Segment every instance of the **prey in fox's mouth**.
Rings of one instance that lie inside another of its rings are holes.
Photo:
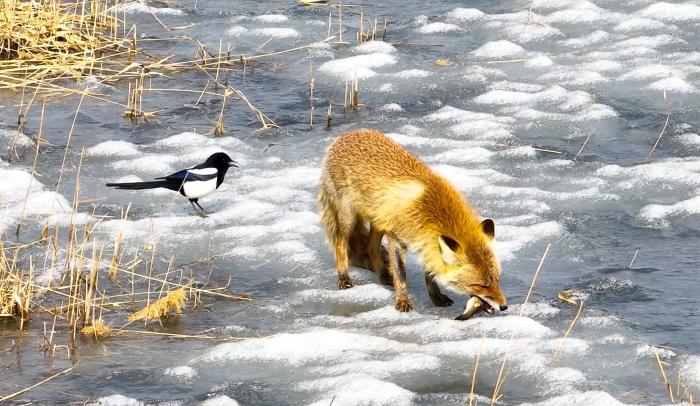
[[[494,315],[496,311],[495,309],[488,301],[484,300],[477,296],[472,296],[467,302],[464,312],[454,320],[466,320],[470,318],[476,314],[482,311],[490,315]],[[508,308],[505,305],[500,307],[500,311],[504,311]]]

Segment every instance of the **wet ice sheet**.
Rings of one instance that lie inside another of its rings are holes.
[[[358,115],[337,116],[333,132],[307,131],[308,60],[281,56],[274,75],[284,75],[284,83],[275,82],[273,75],[246,88],[265,108],[282,99],[279,111],[265,111],[274,117],[288,116],[289,132],[211,138],[176,120],[167,129],[149,128],[112,136],[113,127],[98,132],[108,139],[79,138],[87,148],[81,185],[86,196],[108,196],[97,210],[118,216],[121,207],[134,202],[129,220],[104,219],[96,230],[96,238],[109,244],[120,231],[131,250],[154,241],[165,258],[175,254],[178,264],[216,255],[216,278],[229,278],[261,300],[251,306],[213,304],[222,334],[258,337],[241,343],[209,344],[147,366],[134,359],[115,374],[108,369],[94,372],[103,382],[92,393],[106,404],[164,400],[211,404],[310,404],[466,404],[476,356],[481,356],[476,391],[482,405],[491,397],[503,356],[510,353],[504,404],[608,404],[667,403],[653,349],[642,342],[667,343],[681,351],[659,351],[673,373],[681,369],[689,387],[700,391],[696,356],[686,354],[699,339],[694,301],[696,278],[687,271],[697,268],[699,161],[695,104],[699,82],[696,4],[687,3],[554,1],[536,5],[530,17],[521,4],[436,5],[428,11],[398,2],[386,41],[349,46],[317,43],[325,38],[327,13],[282,6],[273,13],[245,3],[243,12],[224,4],[194,12],[187,8],[129,6],[134,17],[156,12],[181,22],[205,17],[213,28],[195,27],[215,48],[221,36],[252,52],[269,39],[271,50],[316,42],[310,54],[317,81],[317,112],[328,99],[342,99],[345,80],[358,77],[363,107]],[[366,271],[351,270],[356,288],[336,291],[332,257],[325,246],[313,203],[321,157],[336,132],[360,126],[379,127],[457,185],[481,214],[497,219],[497,251],[503,263],[503,285],[512,306],[506,315],[453,322],[458,309],[435,309],[426,296],[419,265],[411,261],[409,283],[417,311],[403,315],[392,309],[393,294]],[[103,182],[147,180],[193,164],[222,149],[240,163],[217,193],[200,201],[213,214],[206,220],[193,216],[187,201],[168,191],[131,192],[104,190]],[[43,168],[35,180],[27,174],[32,162],[3,164],[1,170],[21,182],[3,185],[3,230],[7,233],[16,222],[18,195],[30,191],[27,224],[40,228],[48,201],[69,202],[68,187],[53,193],[56,168]],[[549,299],[566,287],[587,305],[569,339],[560,339],[576,309]],[[554,245],[523,319],[517,316],[533,272],[548,241]],[[182,387],[185,393],[151,392],[157,385]],[[657,149],[648,157],[669,113],[671,118]],[[626,269],[636,249],[640,250],[633,269]],[[439,57],[452,61],[451,67],[434,64]]]

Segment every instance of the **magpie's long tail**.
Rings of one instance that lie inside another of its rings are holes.
[[[106,186],[124,190],[140,190],[144,189],[165,188],[172,189],[174,185],[172,181],[163,180],[161,181],[133,182],[125,183],[107,183]]]

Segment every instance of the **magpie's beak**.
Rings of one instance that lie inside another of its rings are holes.
[[[228,161],[228,166],[231,167],[239,167],[238,163],[234,161],[230,161],[229,163]]]

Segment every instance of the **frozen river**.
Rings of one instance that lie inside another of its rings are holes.
[[[509,355],[500,404],[574,405],[670,404],[651,343],[668,346],[657,351],[670,380],[700,398],[700,279],[700,4],[695,2],[535,0],[531,11],[526,1],[364,2],[343,9],[344,45],[326,40],[331,12],[331,35],[338,35],[337,8],[300,6],[292,1],[198,1],[175,1],[128,8],[127,21],[137,24],[144,39],[188,35],[215,49],[230,43],[236,53],[261,54],[314,44],[310,47],[260,59],[226,78],[281,127],[261,132],[255,115],[241,102],[228,102],[224,109],[225,137],[210,136],[221,107],[220,97],[197,101],[198,94],[153,92],[144,96],[145,110],[163,110],[150,122],[133,124],[114,106],[85,100],[77,117],[68,156],[70,167],[56,192],[56,183],[79,97],[69,97],[45,106],[44,146],[27,205],[27,224],[18,238],[14,234],[34,158],[33,145],[20,134],[20,156],[0,161],[0,228],[9,242],[35,240],[50,209],[54,222],[68,222],[78,154],[85,147],[80,177],[83,217],[116,216],[131,202],[129,220],[105,219],[96,226],[95,238],[110,245],[121,231],[128,251],[156,245],[157,265],[164,269],[172,256],[174,265],[207,276],[219,287],[231,280],[231,292],[251,294],[250,303],[205,299],[203,311],[187,310],[162,331],[252,338],[238,343],[136,336],[80,342],[73,359],[45,357],[38,349],[42,337],[27,337],[21,350],[16,350],[17,331],[0,323],[0,393],[12,392],[78,360],[73,372],[22,396],[46,404],[89,401],[104,404],[224,404],[234,398],[242,405],[357,405],[467,405],[475,362],[480,357],[474,391],[481,406],[491,399],[505,353]],[[503,289],[511,306],[506,313],[454,322],[466,299],[453,296],[456,306],[436,309],[427,296],[419,264],[410,259],[409,289],[416,311],[402,314],[393,309],[393,293],[365,270],[351,270],[355,288],[338,291],[333,257],[324,244],[314,199],[324,150],[340,132],[362,127],[379,128],[456,184],[481,214],[495,219]],[[238,163],[217,193],[199,201],[212,215],[205,219],[194,216],[190,205],[175,193],[154,191],[139,193],[106,189],[103,183],[155,178],[199,162],[215,151],[226,151]],[[162,88],[202,89],[206,81],[198,71],[188,71],[157,80]],[[12,142],[18,99],[3,95],[0,117],[7,123],[0,134],[3,144]],[[360,12],[373,23],[376,16],[382,41],[356,44]],[[181,60],[193,59],[195,48],[164,40],[151,48]],[[342,109],[346,81],[358,78],[360,110]],[[564,289],[585,306],[567,339],[562,339],[578,308],[555,298]],[[552,243],[523,317],[518,316],[539,260]],[[39,109],[33,109],[23,133],[37,134]],[[310,69],[314,79],[314,125],[310,130]],[[98,91],[126,101],[124,89],[107,87]],[[173,34],[163,29],[150,12],[170,26],[192,26]],[[332,129],[324,128],[329,100],[335,104]],[[119,327],[124,320],[106,320]]]

